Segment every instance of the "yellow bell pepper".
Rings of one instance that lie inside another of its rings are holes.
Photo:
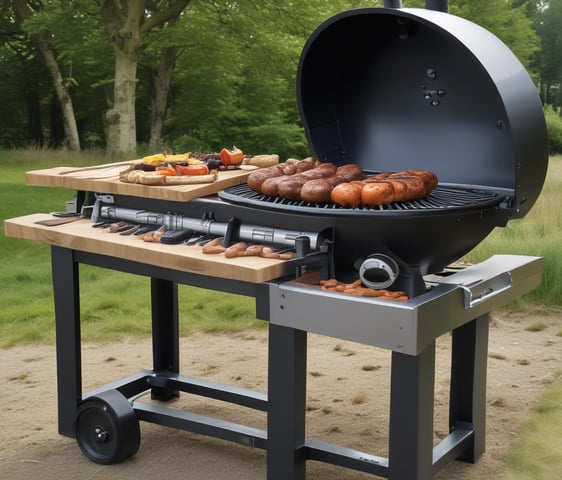
[[[160,154],[156,154],[148,156],[142,158],[142,163],[146,164],[151,165],[157,166],[164,161],[165,161],[165,157],[166,158],[164,154],[158,153]]]

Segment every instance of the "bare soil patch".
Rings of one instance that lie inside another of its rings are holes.
[[[166,477],[188,478],[198,480],[245,480],[266,478],[265,451],[141,422],[141,448],[135,456],[117,465],[103,466],[90,462],[80,451],[74,440],[58,435],[56,420],[56,394],[55,353],[53,346],[23,346],[0,351],[0,403],[2,407],[2,426],[0,430],[0,478],[8,480],[37,478],[58,480],[75,479],[148,479]],[[562,337],[558,336],[562,325],[559,315],[506,315],[494,315],[491,330],[488,362],[487,451],[475,465],[455,461],[435,477],[441,480],[488,480],[503,464],[503,458],[515,439],[520,425],[537,401],[544,389],[560,371],[562,364]],[[310,334],[308,356],[307,432],[310,437],[384,456],[387,446],[390,353],[381,349]],[[263,392],[267,391],[267,334],[263,332],[249,332],[239,335],[217,335],[197,334],[181,340],[182,373]],[[125,342],[106,344],[87,344],[83,346],[83,383],[86,391],[151,366],[151,341],[131,339]],[[194,412],[227,419],[242,424],[265,428],[265,414],[183,394],[172,406]],[[438,340],[437,355],[435,423],[435,442],[447,434],[448,399],[450,355],[450,337],[446,335]],[[377,477],[310,461],[307,466],[307,478],[315,480],[359,480]],[[540,331],[526,331],[527,326],[541,320],[547,327]]]

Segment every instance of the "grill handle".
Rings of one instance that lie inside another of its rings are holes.
[[[384,3],[384,7],[387,8],[402,8],[402,0],[385,0]]]
[[[464,303],[465,309],[469,309],[473,308],[482,302],[490,300],[491,298],[512,287],[512,277],[510,272],[503,272],[498,275],[488,280],[476,282],[474,284],[466,285],[460,285],[464,292]]]

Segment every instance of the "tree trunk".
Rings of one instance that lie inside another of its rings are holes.
[[[114,96],[112,107],[106,113],[108,128],[106,151],[108,155],[113,157],[132,156],[136,155],[136,125],[135,112],[137,63],[141,44],[141,26],[144,20],[145,0],[139,0],[124,2],[105,0],[100,2],[100,11],[108,37],[112,45],[115,56]]]
[[[153,74],[153,88],[151,100],[151,121],[150,138],[148,147],[150,152],[158,152],[162,150],[162,133],[171,81],[177,55],[177,47],[169,47],[162,50],[158,71]]]
[[[136,153],[136,122],[135,115],[136,81],[137,61],[136,57],[132,58],[127,52],[115,48],[115,54],[116,58],[115,65],[115,77],[113,107],[106,112],[106,118],[108,125],[108,133],[106,150],[107,154],[113,157],[128,156],[134,156]]]
[[[48,33],[34,35],[32,39],[44,59],[51,76],[56,95],[60,104],[63,120],[66,147],[70,150],[76,151],[80,151],[80,145],[73,105],[69,91],[65,85],[56,57],[51,47]],[[17,16],[23,20],[31,18],[36,12],[33,6],[23,0],[15,0],[14,5]]]
[[[47,41],[42,34],[37,39],[38,47],[42,54],[48,68],[50,72],[56,95],[59,102],[62,114],[65,142],[65,147],[72,151],[80,151],[80,143],[72,101],[68,88],[64,85],[64,81],[54,54]]]
[[[191,0],[171,0],[154,10],[145,19],[147,0],[98,0],[100,11],[108,37],[113,47],[115,54],[115,77],[113,107],[105,114],[108,124],[107,153],[112,156],[132,156],[136,154],[136,122],[135,118],[136,80],[137,65],[141,47],[143,34],[178,17]]]
[[[23,85],[25,102],[26,106],[28,123],[27,128],[29,139],[33,142],[33,146],[41,148],[44,144],[44,138],[41,117],[40,99],[36,77],[29,75]]]

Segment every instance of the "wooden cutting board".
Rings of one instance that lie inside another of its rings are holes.
[[[72,167],[58,167],[47,169],[30,171],[26,173],[26,183],[30,185],[65,188],[76,190],[100,193],[126,195],[147,198],[184,202],[201,197],[214,194],[226,188],[246,182],[251,170],[239,170],[219,171],[216,182],[203,184],[161,186],[124,183],[119,180],[119,173],[129,167],[130,161],[95,166],[78,168]]]
[[[40,213],[17,218],[9,219],[4,222],[6,236],[14,237],[77,250],[135,261],[142,259],[142,263],[168,268],[175,270],[254,283],[262,283],[285,275],[288,265],[286,261],[269,259],[258,257],[244,257],[228,259],[222,254],[213,255],[203,254],[201,246],[171,245],[144,242],[141,238],[134,236],[124,236],[98,228],[93,228],[88,220],[83,219],[59,225],[49,226],[39,224],[35,222],[54,219],[53,215]]]

